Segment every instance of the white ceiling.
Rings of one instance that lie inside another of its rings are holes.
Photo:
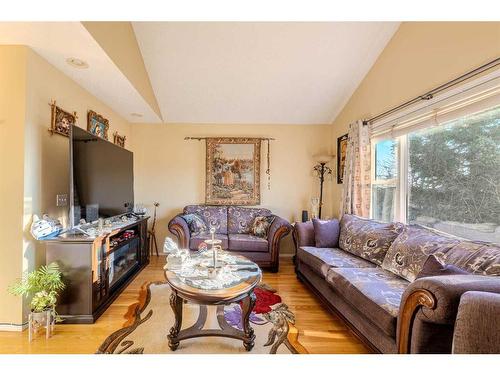
[[[204,22],[132,22],[133,26],[149,77],[164,120],[168,123],[322,124],[331,122],[344,106],[399,26],[397,22],[330,22],[324,23]],[[157,123],[162,122],[138,91],[80,22],[0,22],[0,44],[27,44],[49,62],[105,103],[130,122]],[[90,69],[76,69],[65,63],[69,56],[87,61]],[[132,117],[130,113],[141,113],[143,118]]]
[[[392,22],[270,23],[255,22],[237,23],[204,22],[134,22],[133,26],[164,120],[171,123],[272,123],[305,124],[330,123],[339,113],[397,29],[400,23]]]
[[[131,122],[160,122],[158,117],[134,87],[108,56],[80,22],[0,22],[0,44],[15,44],[28,45],[46,60],[105,103],[124,118]],[[66,58],[73,57],[86,61],[89,65],[89,69],[75,69],[66,63]],[[130,116],[133,112],[143,114],[141,118]]]

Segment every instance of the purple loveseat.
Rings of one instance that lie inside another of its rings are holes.
[[[169,231],[177,237],[181,247],[197,250],[199,245],[211,235],[208,233],[193,235],[190,231],[187,223],[181,215],[196,213],[202,218],[207,227],[216,226],[216,238],[222,240],[222,248],[245,256],[264,268],[269,268],[272,272],[277,272],[279,267],[279,252],[280,240],[291,231],[291,225],[284,219],[272,214],[270,210],[262,208],[254,208],[235,206],[188,205],[184,208],[183,213],[175,216],[168,224]],[[251,234],[251,226],[256,216],[272,216],[273,219],[265,238],[258,237]]]
[[[500,246],[495,244],[461,239],[423,227],[396,223],[382,223],[345,214],[340,222],[340,233],[337,247],[319,248],[315,246],[315,236],[313,223],[296,223],[293,234],[296,245],[296,274],[321,299],[325,306],[342,318],[347,325],[374,351],[385,353],[451,353],[455,321],[461,296],[468,291],[476,291],[500,293]],[[431,253],[446,265],[453,265],[460,274],[421,277],[419,273]]]

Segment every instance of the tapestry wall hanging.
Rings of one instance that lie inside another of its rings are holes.
[[[256,205],[260,204],[260,155],[261,139],[257,138],[206,138],[206,203],[217,205]]]
[[[343,177],[345,168],[345,164],[346,152],[347,148],[348,134],[346,134],[338,138],[337,143],[337,183],[342,185],[343,181]]]

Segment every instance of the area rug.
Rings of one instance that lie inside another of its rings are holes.
[[[244,349],[242,341],[223,337],[201,337],[181,341],[178,349],[174,352],[168,348],[167,335],[174,322],[174,315],[169,304],[170,288],[166,283],[157,282],[143,285],[138,302],[130,307],[126,316],[127,321],[122,328],[113,333],[102,343],[97,352],[99,354],[229,354],[290,354],[307,353],[306,349],[298,342],[298,331],[294,325],[294,315],[273,288],[265,284],[261,284],[255,289],[256,299],[256,304],[250,317],[250,321],[256,336],[254,348],[249,353]],[[204,328],[219,328],[217,321],[215,306],[201,307],[195,304],[185,303],[183,307],[183,329],[192,325],[197,320],[200,308],[206,308],[208,315]],[[224,307],[224,316],[228,324],[238,329],[242,328],[240,304],[236,303]]]

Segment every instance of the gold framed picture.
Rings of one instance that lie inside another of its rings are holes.
[[[256,138],[208,138],[206,141],[206,203],[217,205],[256,205],[260,204],[260,154],[261,140]]]
[[[125,146],[125,144],[126,136],[122,136],[117,133],[119,132],[114,132],[113,135],[113,140],[114,144],[115,144],[119,146],[124,148]]]
[[[71,126],[76,124],[77,115],[76,112],[70,113],[57,106],[55,100],[50,104],[51,108],[51,125],[49,130],[52,134],[56,133],[64,136],[69,137],[70,129]]]
[[[95,135],[104,139],[108,140],[109,121],[99,114],[89,109],[87,116],[87,130],[91,133]]]

